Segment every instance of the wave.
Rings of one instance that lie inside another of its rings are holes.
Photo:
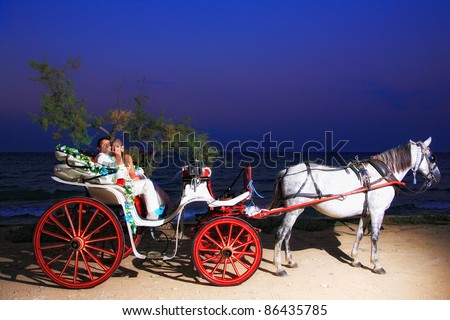
[[[23,188],[18,188],[13,190],[10,189],[1,191],[0,201],[5,202],[20,202],[35,201],[53,199],[60,199],[68,197],[75,196],[84,195],[83,189],[78,188],[78,191],[70,190],[62,190],[60,189],[52,191],[44,190],[40,189],[34,190]]]
[[[4,206],[4,205],[0,206],[0,217],[9,217],[32,216],[39,217],[55,202],[29,202],[31,203],[26,203],[12,204]]]

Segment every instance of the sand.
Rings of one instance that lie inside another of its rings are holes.
[[[345,300],[389,300],[393,299],[404,300],[450,300],[450,228],[450,224],[434,225],[429,224],[415,225],[384,225],[379,244],[379,259],[388,274],[380,275],[371,272],[370,255],[370,239],[366,235],[361,243],[359,257],[364,267],[356,269],[349,264],[349,255],[354,239],[355,224],[350,223],[321,231],[309,231],[295,230],[291,240],[294,259],[298,262],[299,267],[295,269],[287,269],[288,277],[274,276],[275,268],[272,263],[274,238],[272,234],[261,233],[263,245],[263,259],[259,268],[249,280],[240,285],[232,287],[216,287],[201,279],[194,270],[190,258],[191,240],[183,240],[177,258],[160,264],[150,261],[143,261],[131,256],[123,260],[119,268],[113,276],[103,283],[91,289],[73,290],[62,288],[50,281],[36,264],[31,242],[13,243],[5,239],[5,235],[12,227],[0,227],[0,239],[2,243],[0,250],[0,298],[4,300],[53,300],[57,299],[84,300],[132,300],[206,300],[210,299],[233,300],[296,300],[301,299],[330,300],[334,299]]]

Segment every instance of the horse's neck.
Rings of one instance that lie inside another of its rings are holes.
[[[374,158],[383,161],[390,170],[394,176],[398,181],[402,181],[408,172],[414,167],[416,161],[416,156],[419,151],[415,145],[410,144],[394,149],[392,149],[374,157]]]
[[[398,181],[402,181],[403,179],[410,170],[413,169],[419,159],[416,157],[420,157],[421,149],[419,149],[416,145],[412,144],[410,144],[411,160],[411,162],[409,166],[403,170],[399,170],[399,172],[394,172],[394,174],[398,180]]]

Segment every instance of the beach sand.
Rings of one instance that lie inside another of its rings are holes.
[[[363,268],[354,268],[349,265],[349,256],[354,239],[356,224],[348,223],[320,231],[294,230],[291,242],[294,259],[299,263],[299,268],[287,269],[288,277],[278,277],[274,275],[275,268],[272,263],[274,239],[273,234],[262,233],[263,257],[259,270],[247,281],[240,285],[232,287],[215,287],[201,279],[194,270],[190,258],[191,240],[184,240],[176,258],[160,264],[150,261],[143,261],[131,256],[123,260],[115,274],[105,282],[91,289],[73,290],[62,288],[50,281],[36,264],[31,242],[15,243],[9,241],[7,235],[15,226],[0,226],[0,298],[4,300],[52,300],[56,299],[85,300],[130,300],[134,299],[145,300],[242,300],[285,300],[312,299],[316,300],[391,299],[411,300],[450,299],[450,225],[412,224],[386,224],[382,230],[379,246],[379,259],[388,274],[378,275],[371,272],[370,255],[370,239],[367,235],[362,240],[359,255]]]

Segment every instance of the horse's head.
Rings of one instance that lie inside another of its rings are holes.
[[[434,154],[430,151],[430,146],[432,139],[430,136],[425,142],[415,142],[411,141],[411,148],[412,170],[414,174],[414,182],[415,180],[415,176],[417,171],[421,172],[426,180],[425,182],[428,188],[430,187],[433,181],[437,183],[441,180],[441,175],[439,170],[436,164],[436,158]]]

